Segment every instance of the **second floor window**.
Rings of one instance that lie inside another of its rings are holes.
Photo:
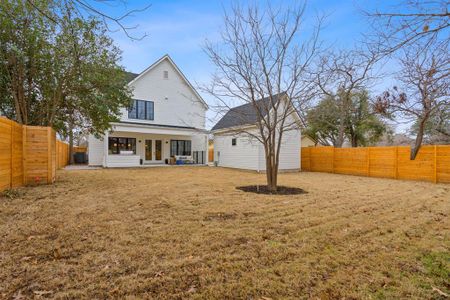
[[[128,118],[131,119],[152,120],[154,120],[154,102],[152,101],[138,100],[134,100],[132,107],[128,109]]]

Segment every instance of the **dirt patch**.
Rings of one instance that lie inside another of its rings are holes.
[[[205,221],[220,220],[228,220],[237,218],[235,213],[229,213],[219,212],[217,213],[210,213],[205,216],[203,220]]]
[[[258,193],[256,194],[285,195],[293,195],[306,194],[307,192],[300,188],[293,187],[279,186],[277,187],[277,191],[272,191],[268,189],[267,185],[250,185],[248,186],[240,186],[235,188],[237,189],[245,192]]]
[[[265,185],[265,175],[219,168],[182,167],[176,168],[121,169],[58,171],[56,184],[24,188],[10,198],[0,198],[0,299],[30,299],[37,298],[72,299],[384,299],[444,299],[438,291],[449,294],[450,204],[448,185],[315,173],[284,173],[279,175],[279,185],[302,188],[310,193],[297,195],[265,195],[238,191],[235,186]]]

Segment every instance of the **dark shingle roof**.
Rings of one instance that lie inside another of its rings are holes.
[[[125,78],[128,84],[130,82],[138,76],[139,74],[134,73],[125,71]]]
[[[248,103],[246,104],[232,108],[217,122],[211,130],[213,131],[216,130],[234,127],[244,125],[252,125],[256,123],[258,119],[257,116],[257,110],[254,108],[253,103]],[[262,113],[264,117],[267,113],[266,107],[270,107],[270,99],[271,98],[267,97],[256,101],[257,106],[260,107],[261,114]],[[278,101],[278,97],[285,95],[285,93],[281,93],[273,96],[275,102]]]

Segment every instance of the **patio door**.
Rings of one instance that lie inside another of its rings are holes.
[[[150,161],[154,159],[153,158],[152,152],[153,154],[152,140],[145,140],[145,159],[146,161]]]
[[[145,161],[150,162],[158,162],[162,161],[162,140],[145,140]]]
[[[155,140],[155,160],[157,161],[161,161],[162,159],[162,141],[160,140]]]

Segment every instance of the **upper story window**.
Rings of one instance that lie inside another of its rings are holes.
[[[168,71],[164,70],[166,71],[163,71],[163,77],[164,79],[168,79],[169,76]]]
[[[132,107],[128,109],[128,118],[131,119],[152,120],[154,120],[154,102],[152,101],[138,100],[134,100]]]
[[[236,146],[237,142],[236,138],[232,138],[232,146]]]

